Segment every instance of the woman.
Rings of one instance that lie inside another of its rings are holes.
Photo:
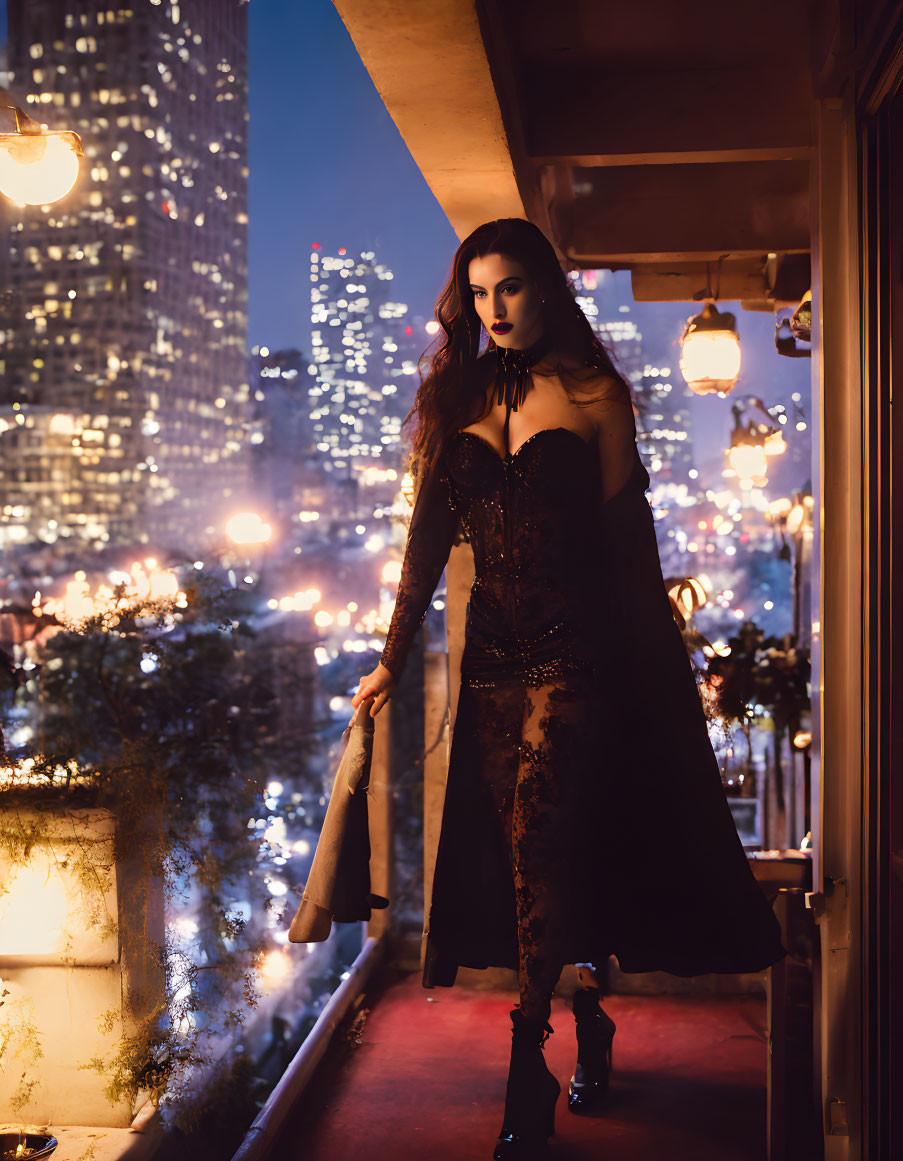
[[[580,1112],[605,1090],[614,1025],[601,1008],[591,965],[617,953],[622,971],[668,970],[682,975],[763,969],[784,955],[777,922],[748,865],[727,805],[691,667],[664,587],[652,518],[644,493],[650,479],[638,455],[630,391],[575,301],[550,242],[527,220],[504,219],[478,227],[459,247],[436,313],[445,335],[409,416],[419,414],[414,460],[418,484],[395,608],[380,662],[361,682],[352,705],[372,696],[374,716],[391,696],[460,526],[473,547],[476,573],[468,604],[460,689],[429,919],[424,986],[452,986],[458,966],[517,968],[521,1002],[511,1013],[513,1032],[504,1121],[493,1156],[499,1161],[530,1157],[552,1134],[559,1086],[543,1061],[552,992],[565,963],[583,964],[574,1005],[579,1053],[568,1106]]]

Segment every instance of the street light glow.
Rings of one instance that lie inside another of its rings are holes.
[[[225,527],[226,535],[237,545],[263,544],[270,540],[273,528],[261,518],[259,514],[250,512],[240,512],[230,518]]]
[[[10,134],[0,134],[0,191],[17,204],[42,205],[58,201],[73,189],[79,170],[79,155],[72,133],[17,132]]]

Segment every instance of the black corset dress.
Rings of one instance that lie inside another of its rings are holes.
[[[394,611],[381,661],[399,679],[460,525],[474,550],[475,576],[467,610],[460,688],[428,923],[424,986],[453,984],[458,965],[517,967],[522,984],[545,973],[554,985],[560,965],[617,956],[622,971],[667,970],[681,975],[760,970],[784,956],[778,923],[752,874],[729,811],[690,663],[664,587],[651,511],[644,494],[650,479],[634,445],[631,478],[603,503],[598,444],[565,427],[539,430],[505,458],[475,432],[457,432],[418,488]]]
[[[594,500],[598,485],[597,447],[569,428],[559,427],[536,432],[505,460],[476,433],[460,432],[446,458],[462,526],[474,552],[475,577],[470,596],[461,676],[464,684],[482,687],[513,676],[534,685],[570,674],[595,670],[599,660],[587,640],[586,627],[593,618],[594,594],[585,579],[592,574],[594,543],[583,534],[584,504]]]

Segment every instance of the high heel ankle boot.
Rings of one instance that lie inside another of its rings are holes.
[[[578,1060],[568,1088],[568,1109],[574,1113],[584,1113],[597,1108],[607,1092],[612,1061],[612,1039],[617,1026],[599,1005],[599,990],[595,988],[581,988],[574,993],[573,1010],[575,1015],[578,1050]]]
[[[554,1131],[554,1107],[560,1092],[560,1085],[547,1068],[542,1047],[553,1028],[546,1022],[525,1017],[518,1006],[510,1014],[512,1022],[512,1046],[503,1123],[493,1155],[494,1161],[524,1161],[545,1155],[547,1141]]]

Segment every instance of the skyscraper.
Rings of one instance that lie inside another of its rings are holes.
[[[254,499],[267,514],[271,514],[286,525],[298,516],[299,494],[310,479],[312,455],[308,391],[308,357],[296,349],[272,351],[265,347],[255,348],[256,354],[252,355],[250,376],[254,398],[253,430],[251,436],[255,486]]]
[[[247,301],[247,8],[245,0],[143,0],[132,7],[106,7],[92,0],[9,0],[8,83],[31,117],[53,129],[74,128],[81,136],[86,156],[74,191],[54,206],[3,206],[0,260],[5,295],[0,306],[0,543],[136,544],[192,550],[219,537],[225,516],[242,495],[247,463],[249,396],[246,353]]]
[[[416,336],[408,319],[408,306],[391,296],[393,274],[370,250],[353,257],[340,247],[335,255],[324,254],[316,242],[311,248],[311,323],[312,367],[316,381],[310,385],[312,427],[315,438],[314,446],[326,470],[349,478],[356,458],[367,464],[400,443],[401,426],[419,382],[416,373],[416,342],[427,335]]]

